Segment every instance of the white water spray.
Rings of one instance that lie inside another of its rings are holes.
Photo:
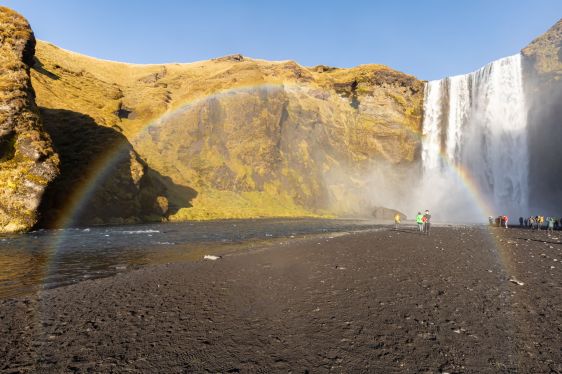
[[[518,54],[495,61],[472,73],[428,82],[424,102],[422,157],[424,179],[431,187],[434,209],[453,219],[480,220],[486,219],[472,205],[461,180],[452,172],[451,167],[466,170],[476,181],[480,197],[487,201],[494,215],[506,214],[514,218],[528,214],[528,171],[527,114],[522,81],[521,56]]]

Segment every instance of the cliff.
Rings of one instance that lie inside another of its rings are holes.
[[[419,155],[423,92],[423,81],[381,65],[365,65],[347,69],[319,66],[308,68],[291,61],[268,62],[236,55],[187,64],[135,65],[99,60],[67,51],[45,42],[38,42],[32,77],[43,119],[61,158],[62,177],[53,185],[43,203],[50,215],[49,222],[58,222],[70,213],[57,207],[78,206],[80,214],[74,212],[74,223],[114,223],[165,218],[172,220],[280,216],[306,216],[350,214],[369,209],[354,192],[362,187],[361,177],[375,162],[397,166],[412,164]]]
[[[35,38],[27,21],[17,13],[5,7],[0,7],[0,232],[5,233],[29,230],[38,221],[38,207],[46,187],[58,174],[58,159],[53,151],[49,137],[43,130],[34,101],[34,94],[31,84],[29,69],[32,64],[35,47]]]
[[[538,208],[539,212],[530,212],[534,214],[539,214],[559,216],[562,203],[562,170],[560,161],[562,157],[562,149],[560,142],[562,135],[562,18],[553,27],[530,43],[522,52],[524,60],[524,79],[528,109],[528,124],[529,132],[528,136],[530,157],[529,164],[530,198],[530,205]]]

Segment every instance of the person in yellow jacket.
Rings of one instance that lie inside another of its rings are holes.
[[[395,226],[395,230],[398,230],[400,224],[401,218],[401,217],[400,213],[396,213],[394,217]]]

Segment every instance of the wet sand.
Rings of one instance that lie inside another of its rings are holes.
[[[412,228],[406,227],[397,232],[389,229],[338,236],[333,234],[304,239],[276,240],[277,244],[231,252],[220,260],[151,266],[110,277],[44,291],[35,295],[0,301],[0,373],[36,372],[131,372],[160,373],[241,372],[346,373],[350,372],[389,373],[562,373],[562,232],[555,232],[556,240],[541,233],[522,230],[463,228],[434,228],[430,237],[421,236]]]

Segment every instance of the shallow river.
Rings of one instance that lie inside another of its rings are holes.
[[[0,298],[15,296],[40,290],[78,282],[82,280],[108,276],[139,266],[172,262],[190,261],[202,258],[203,254],[214,254],[247,242],[254,243],[277,238],[298,237],[322,233],[366,230],[381,227],[369,221],[304,219],[262,219],[258,220],[239,220],[149,224],[145,225],[81,228],[58,230],[42,230],[20,235],[0,237]]]

